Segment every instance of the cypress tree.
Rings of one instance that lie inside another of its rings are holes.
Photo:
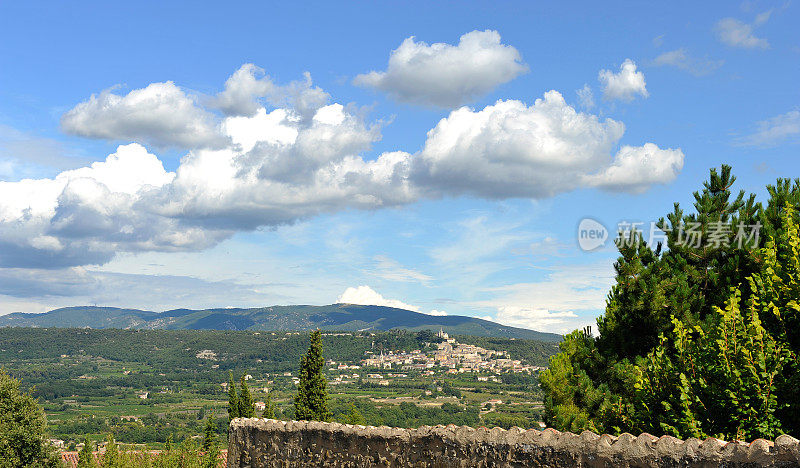
[[[240,379],[240,389],[238,401],[239,411],[238,417],[250,418],[255,417],[255,408],[253,399],[245,379],[245,375],[243,373]]]
[[[265,406],[262,416],[264,418],[271,419],[275,419],[275,410],[274,405],[271,399],[271,395],[268,393],[266,397]]]
[[[298,392],[294,399],[295,419],[300,420],[310,420],[329,421],[332,416],[328,406],[327,382],[323,373],[324,365],[323,349],[321,339],[321,333],[318,329],[310,333],[310,343],[307,353],[302,357],[300,365],[300,381],[298,387]]]
[[[236,386],[235,381],[233,377],[233,373],[231,371],[229,374],[228,392],[229,400],[228,407],[229,423],[234,419],[240,416],[240,411],[239,398],[236,390]]]
[[[208,452],[215,444],[216,432],[215,425],[213,422],[211,417],[208,417],[204,429],[204,433],[201,451]]]

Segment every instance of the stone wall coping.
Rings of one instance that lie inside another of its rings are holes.
[[[756,439],[748,443],[744,441],[725,441],[714,438],[702,440],[691,438],[683,440],[670,436],[659,437],[646,433],[636,436],[626,433],[615,436],[607,434],[600,435],[587,431],[577,434],[547,428],[543,430],[514,427],[510,429],[447,425],[426,426],[410,429],[342,424],[333,422],[305,421],[288,421],[253,418],[236,418],[231,423],[231,431],[253,429],[258,431],[296,433],[301,432],[337,433],[365,438],[410,440],[433,437],[459,445],[483,444],[528,446],[572,453],[593,454],[602,459],[622,459],[645,462],[649,460],[670,458],[676,460],[701,459],[707,462],[720,462],[766,466],[786,462],[800,464],[800,440],[788,435],[780,435],[775,441]]]

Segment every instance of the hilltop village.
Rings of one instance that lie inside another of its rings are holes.
[[[417,371],[423,376],[432,376],[443,373],[448,374],[474,373],[487,374],[477,376],[478,381],[500,382],[499,378],[490,374],[499,374],[508,372],[523,373],[530,373],[544,369],[543,367],[527,365],[518,360],[511,359],[506,352],[486,349],[478,346],[459,343],[440,328],[436,336],[441,342],[435,343],[435,349],[423,352],[419,349],[408,351],[382,351],[378,353],[369,349],[359,364],[328,360],[329,371],[334,372],[339,370],[340,374],[332,379],[331,384],[349,383],[349,379],[361,378],[382,385],[388,386],[392,377],[402,378],[408,375],[396,371]],[[363,376],[357,373],[350,374],[345,371],[358,370],[363,368],[390,370],[395,371],[391,373],[369,373]]]

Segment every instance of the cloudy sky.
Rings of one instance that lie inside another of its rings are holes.
[[[162,309],[346,302],[393,305],[435,315],[464,314],[540,330],[561,332],[592,323],[602,310],[613,275],[614,249],[608,245],[587,253],[578,247],[576,231],[586,216],[614,229],[620,221],[651,222],[671,210],[673,202],[689,203],[711,167],[731,163],[741,188],[759,193],[777,177],[797,177],[800,134],[800,11],[797,4],[758,2],[611,3],[607,2],[506,2],[481,5],[464,2],[342,3],[244,2],[213,9],[193,2],[70,3],[0,2],[0,313],[45,311],[60,306],[89,304]]]

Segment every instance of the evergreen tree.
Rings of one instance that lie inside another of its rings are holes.
[[[215,424],[210,416],[206,421],[204,428],[203,443],[202,441],[201,450],[206,453],[215,443],[216,435],[216,431]]]
[[[782,214],[800,204],[800,181],[779,180],[775,186],[768,186],[770,198],[766,209],[741,191],[735,196],[730,189],[735,180],[728,165],[712,171],[702,190],[694,193],[694,213],[684,213],[679,204],[656,224],[663,233],[663,241],[647,246],[639,232],[624,233],[616,241],[621,255],[615,265],[616,283],[609,294],[605,313],[598,320],[599,337],[593,337],[587,331],[568,334],[540,378],[545,395],[545,421],[556,428],[578,432],[584,429],[613,432],[646,430],[683,436],[697,435],[777,434],[780,427],[797,432],[799,418],[792,402],[800,401],[797,360],[782,361],[788,353],[797,353],[792,336],[800,337],[800,323],[791,322],[800,290],[783,296],[783,303],[762,299],[776,295],[758,289],[759,279],[780,276],[789,284],[791,262],[786,257],[768,274],[761,269],[767,253],[760,248],[789,231],[790,220]],[[753,427],[734,427],[731,421],[722,421],[721,416],[733,402],[740,402],[737,411],[727,411]],[[753,313],[752,301],[760,298],[762,304],[779,304],[776,311]],[[788,237],[775,245],[776,256],[787,255]],[[720,347],[719,340],[737,343],[731,348]],[[742,353],[749,346],[759,346],[760,352]],[[739,371],[727,366],[739,359]],[[748,359],[761,360],[747,368]],[[756,286],[748,286],[751,279],[757,281]]]
[[[203,441],[201,447],[202,454],[201,463],[201,468],[215,468],[218,466],[220,453],[219,448],[216,442],[216,429],[211,417],[209,417],[204,428],[204,432]]]
[[[236,390],[236,386],[232,371],[229,374],[228,393],[229,399],[228,403],[228,407],[229,423],[234,419],[241,416],[240,409],[239,397]]]
[[[173,437],[172,434],[168,434],[165,441],[164,447],[164,451],[170,453],[172,450]]]
[[[250,391],[245,379],[245,375],[243,373],[240,379],[240,389],[238,401],[239,409],[239,417],[250,418],[255,417],[255,405]]]
[[[91,440],[85,439],[83,447],[79,453],[79,457],[77,467],[80,468],[93,468],[97,467],[97,464],[93,454],[93,444]]]
[[[9,376],[4,370],[0,369],[0,460],[5,466],[58,467],[60,462],[55,451],[45,440],[46,420],[44,413],[30,393],[19,391],[20,381]]]
[[[298,392],[294,399],[295,419],[300,420],[312,420],[329,421],[332,415],[328,408],[327,380],[324,375],[324,360],[321,333],[318,329],[310,333],[310,343],[307,353],[302,357],[300,365],[300,381],[298,387]]]
[[[262,414],[262,417],[268,419],[276,419],[275,410],[275,406],[271,398],[271,394],[267,392],[265,404],[265,408]]]

